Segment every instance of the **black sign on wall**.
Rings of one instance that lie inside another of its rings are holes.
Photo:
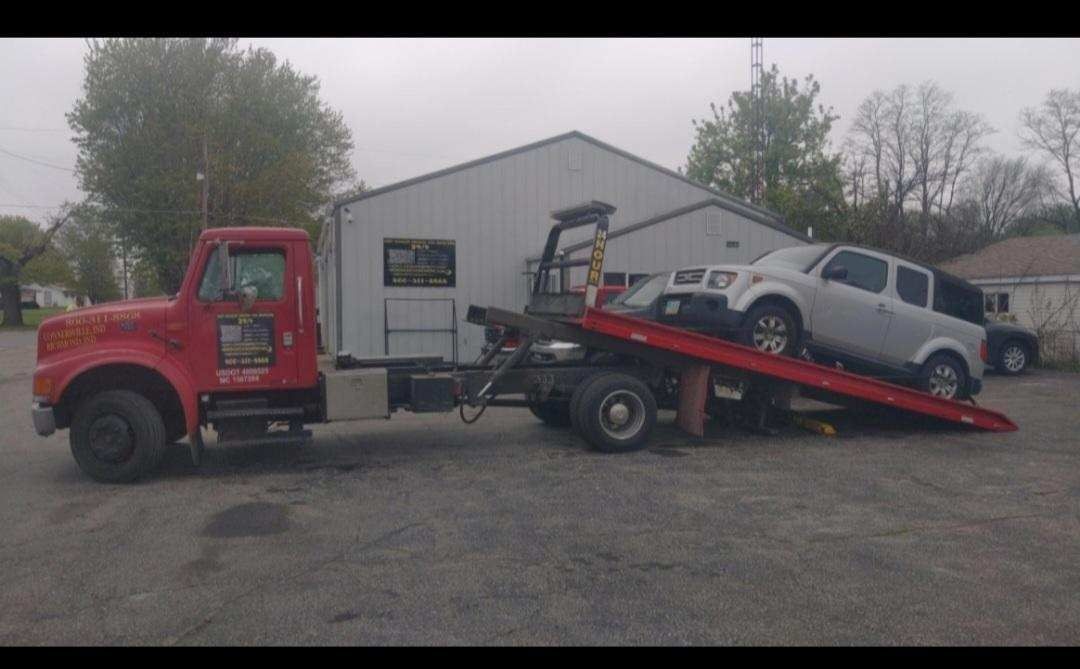
[[[455,240],[384,238],[384,287],[456,287],[456,267]]]

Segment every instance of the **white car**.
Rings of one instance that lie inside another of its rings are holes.
[[[979,393],[987,353],[982,294],[976,286],[938,269],[882,251],[845,244],[817,244],[780,249],[761,256],[749,265],[698,266],[674,271],[661,298],[658,318],[662,322],[703,331],[780,355],[803,355],[824,363],[839,363],[853,371],[899,381],[911,382],[934,395],[963,399]]]

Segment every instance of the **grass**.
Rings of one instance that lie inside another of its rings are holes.
[[[3,314],[0,312],[0,328],[36,330],[42,321],[46,318],[56,314],[64,312],[64,309],[59,307],[50,307],[52,308],[22,309],[23,326],[8,326],[3,323]]]

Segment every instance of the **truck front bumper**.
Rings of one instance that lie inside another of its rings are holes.
[[[31,412],[35,431],[42,436],[47,436],[56,431],[56,422],[53,407],[43,405],[38,402],[32,402]]]
[[[713,293],[702,292],[690,294],[679,294],[665,295],[660,298],[659,311],[659,321],[662,323],[695,330],[705,330],[712,334],[729,334],[737,330],[741,324],[744,316],[743,312],[728,308],[727,295]]]

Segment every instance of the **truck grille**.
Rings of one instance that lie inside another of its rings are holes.
[[[705,269],[693,269],[675,272],[674,285],[696,284],[700,283],[704,277],[705,273]]]

